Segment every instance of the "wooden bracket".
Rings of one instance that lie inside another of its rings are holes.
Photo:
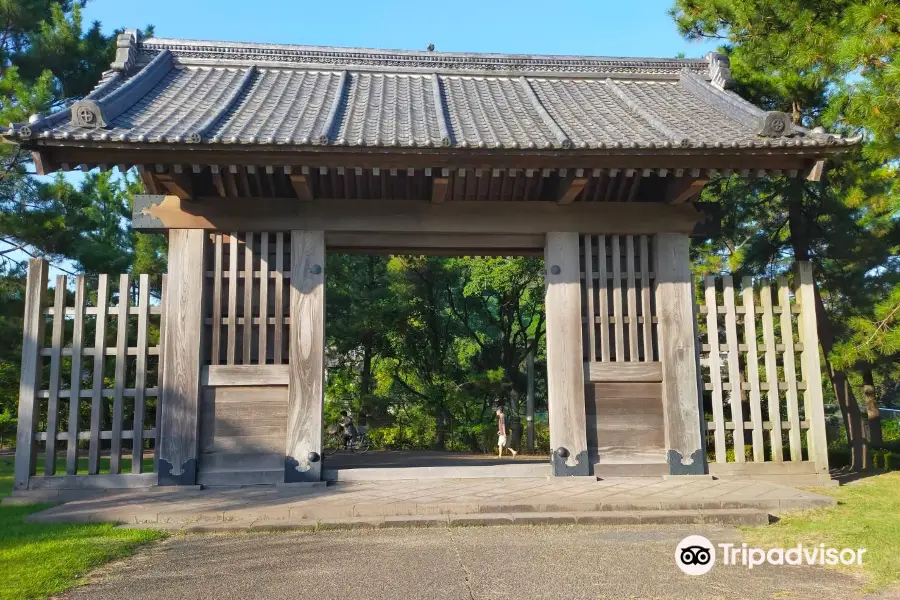
[[[313,197],[307,174],[289,174],[290,180],[298,199],[302,201],[311,201]]]
[[[677,179],[669,186],[666,198],[666,204],[680,204],[685,202],[694,197],[699,196],[703,188],[707,183],[709,179],[701,178],[694,179],[687,178],[683,179]]]
[[[571,204],[582,191],[588,182],[588,178],[583,177],[572,179],[561,195],[558,201],[558,204]]]
[[[824,170],[824,160],[818,160],[808,169],[806,177],[807,181],[811,181],[816,182],[820,181]]]
[[[432,195],[431,202],[434,204],[439,204],[444,202],[447,197],[449,189],[449,177],[437,177],[433,179]]]
[[[157,180],[153,177],[153,173],[150,171],[143,165],[138,165],[138,172],[143,182],[147,194],[154,195],[159,195],[162,193],[158,184]]]
[[[193,198],[193,184],[190,175],[183,173],[150,173],[150,177],[155,180],[157,189],[161,188],[165,190],[170,194],[178,197],[183,200],[189,200]]]

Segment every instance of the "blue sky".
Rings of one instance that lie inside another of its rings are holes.
[[[540,1],[455,0],[438,3],[393,0],[371,1],[312,2],[305,0],[258,0],[254,2],[227,0],[89,0],[86,10],[87,20],[99,20],[107,31],[117,27],[140,28],[153,24],[159,37],[405,49],[424,49],[433,42],[437,50],[539,54],[584,54],[591,55],[672,57],[683,51],[689,57],[704,55],[713,45],[689,44],[680,38],[671,18],[665,13],[675,0],[572,0]]]

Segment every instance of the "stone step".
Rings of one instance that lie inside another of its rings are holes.
[[[532,512],[510,513],[477,513],[450,515],[423,515],[322,518],[318,519],[296,518],[249,521],[227,521],[186,523],[134,524],[120,525],[121,528],[144,528],[151,527],[188,533],[231,533],[253,531],[284,532],[297,531],[316,531],[337,529],[412,527],[496,526],[501,525],[594,525],[617,526],[650,525],[714,524],[725,525],[767,525],[770,521],[769,514],[764,510],[742,509],[719,509],[713,510],[592,511],[588,512]]]
[[[546,463],[512,463],[505,465],[447,466],[421,467],[325,469],[322,474],[326,480],[343,482],[364,481],[389,481],[435,479],[519,478],[549,477],[552,473],[550,465]]]

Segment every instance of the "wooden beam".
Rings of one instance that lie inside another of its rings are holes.
[[[662,382],[662,364],[658,362],[584,362],[585,382]]]
[[[167,287],[164,308],[166,323],[161,344],[165,350],[162,358],[162,374],[158,439],[158,482],[159,486],[192,485],[196,483],[198,451],[199,403],[201,361],[202,311],[202,285],[198,285],[204,278],[204,232],[200,230],[182,230],[170,231]]]
[[[677,179],[670,184],[667,191],[666,204],[681,204],[692,198],[699,196],[708,180],[703,178],[691,179]]]
[[[299,200],[304,201],[311,201],[313,197],[310,184],[307,175],[301,174],[292,174],[289,175],[292,186]]]
[[[694,312],[693,281],[689,251],[689,237],[683,234],[661,234],[656,237],[656,271],[657,279],[656,302],[658,321],[659,351],[663,369],[663,398],[666,428],[666,457],[671,475],[700,475],[707,473],[707,463],[701,429],[702,403],[699,380],[699,355],[696,340],[696,320]]]
[[[332,232],[457,233],[512,234],[543,234],[549,231],[562,230],[585,233],[630,234],[653,234],[659,232],[691,233],[707,217],[689,204],[671,206],[660,203],[578,203],[562,206],[549,202],[520,202],[511,210],[508,202],[448,202],[436,205],[424,201],[320,199],[310,202],[265,198],[202,198],[188,203],[175,196],[154,196],[136,195],[134,204],[133,227],[138,230],[199,229],[226,231],[273,231],[306,226]]]
[[[583,190],[588,181],[588,178],[582,177],[576,177],[570,182],[558,199],[558,204],[572,204],[574,201]]]
[[[579,235],[572,232],[558,233],[547,233],[545,262],[546,274],[547,364],[548,408],[550,415],[550,442],[552,455],[551,462],[554,475],[590,475],[591,466],[587,446],[582,345],[582,323],[579,254]]]
[[[449,189],[449,177],[437,177],[433,179],[431,202],[433,204],[441,204],[446,200]]]
[[[343,252],[394,253],[399,252],[428,255],[482,256],[495,255],[502,256],[515,255],[542,256],[545,240],[543,234],[442,234],[390,233],[326,232],[325,240],[328,251]]]
[[[158,181],[157,188],[162,187],[169,193],[178,197],[183,200],[190,200],[193,196],[193,184],[190,175],[183,173],[173,173],[159,173],[151,175]]]
[[[321,481],[322,466],[324,381],[324,306],[325,254],[324,231],[292,230],[291,235],[290,328],[289,351],[290,363],[287,430],[284,471],[284,482]]]

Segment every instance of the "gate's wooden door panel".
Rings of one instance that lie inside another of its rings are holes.
[[[244,485],[283,482],[288,389],[287,382],[287,367],[283,365],[245,366],[212,366],[205,369],[200,409],[200,444],[198,482],[202,485]]]

